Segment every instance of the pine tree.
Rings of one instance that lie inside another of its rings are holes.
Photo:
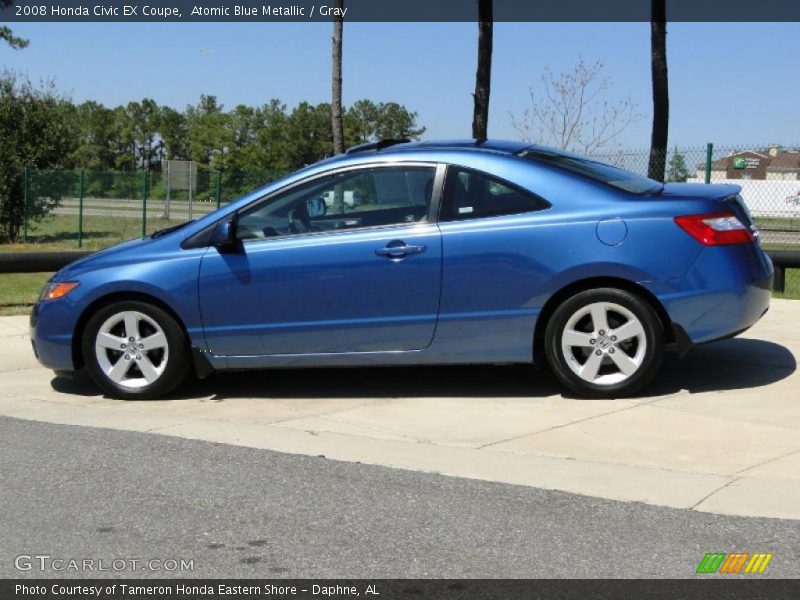
[[[676,148],[671,157],[668,164],[667,181],[672,182],[684,182],[688,179],[689,174],[684,155],[678,152]]]

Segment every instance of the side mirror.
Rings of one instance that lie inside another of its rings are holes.
[[[306,206],[307,212],[310,218],[316,218],[321,217],[325,215],[327,211],[327,207],[324,198],[320,197],[315,197],[317,198],[312,198],[306,201]]]
[[[239,247],[239,241],[237,237],[238,214],[235,214],[218,222],[214,233],[212,245],[222,252],[228,252],[237,251]]]

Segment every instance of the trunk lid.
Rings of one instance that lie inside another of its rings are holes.
[[[730,184],[713,184],[691,183],[665,183],[663,189],[658,195],[663,198],[668,199],[683,199],[692,198],[715,199],[723,199],[738,194],[741,190],[741,186]]]
[[[675,199],[700,198],[719,201],[721,210],[725,210],[730,212],[758,238],[759,232],[753,218],[741,194],[741,187],[733,184],[671,183],[666,183],[658,197],[665,199]]]

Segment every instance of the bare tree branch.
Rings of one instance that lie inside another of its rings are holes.
[[[519,115],[511,114],[511,124],[524,140],[554,146],[571,151],[589,154],[609,148],[623,131],[631,124],[642,119],[643,115],[638,112],[636,104],[628,97],[616,100],[606,98],[613,85],[612,79],[602,76],[603,64],[600,60],[588,65],[580,56],[572,71],[560,73],[557,77],[549,68],[544,70],[541,78],[544,92],[543,99],[537,102],[534,92],[530,90],[530,105],[522,110]]]

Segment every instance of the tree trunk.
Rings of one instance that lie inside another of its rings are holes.
[[[332,42],[332,92],[331,113],[334,154],[340,154],[344,153],[344,138],[342,112],[342,48],[343,16],[334,16],[334,28]],[[336,7],[340,9],[343,8],[343,0],[336,0]],[[342,10],[338,10],[338,15],[341,15]]]
[[[478,0],[479,21],[478,26],[479,33],[478,38],[478,57],[474,98],[474,110],[472,128],[472,136],[477,140],[486,140],[488,133],[488,116],[490,92],[491,69],[493,38],[493,0]]]
[[[666,17],[665,0],[651,0],[651,59],[653,102],[653,120],[648,173],[649,177],[658,181],[664,181],[668,138],[669,108],[668,78],[666,44]]]

